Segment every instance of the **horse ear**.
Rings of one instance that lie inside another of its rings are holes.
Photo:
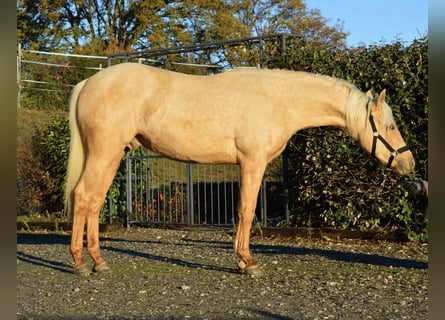
[[[386,93],[386,89],[383,89],[380,94],[377,101],[377,105],[380,106],[378,105],[383,105],[385,101]]]
[[[366,96],[371,99],[373,98],[371,90],[369,90],[366,92]]]
[[[377,99],[377,100],[374,111],[375,113],[376,114],[382,110],[384,105],[386,94],[386,89],[383,89],[379,95]]]

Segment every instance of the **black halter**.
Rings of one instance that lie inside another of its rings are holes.
[[[377,130],[374,120],[373,116],[370,112],[369,115],[369,119],[370,123],[373,133],[373,137],[372,150],[371,152],[372,156],[375,156],[376,147],[377,143],[377,140],[380,140],[391,153],[391,155],[388,160],[387,165],[388,169],[391,165],[395,157],[399,154],[409,150],[408,146],[404,146],[398,149],[394,149],[380,134]],[[369,99],[366,107],[368,110],[370,101]]]

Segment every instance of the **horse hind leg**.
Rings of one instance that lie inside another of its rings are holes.
[[[121,151],[117,156],[110,160],[106,160],[101,158],[88,157],[86,161],[83,173],[74,191],[74,207],[73,226],[70,249],[72,255],[75,263],[74,268],[74,274],[85,275],[91,273],[83,258],[83,238],[85,223],[87,223],[87,253],[93,259],[94,263],[93,271],[98,272],[110,270],[107,265],[100,252],[99,237],[99,213],[105,199],[106,193],[112,182],[118,166],[125,152]]]
[[[88,209],[87,202],[83,201],[84,198],[82,189],[83,185],[79,183],[76,187],[73,193],[74,195],[74,207],[72,228],[70,248],[70,252],[74,260],[74,274],[81,275],[88,275],[90,272],[84,260],[83,255],[83,238],[86,215]]]

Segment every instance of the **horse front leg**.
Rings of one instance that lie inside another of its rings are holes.
[[[263,161],[249,161],[247,162],[241,163],[241,183],[240,198],[239,219],[236,236],[235,245],[235,250],[236,254],[241,260],[238,265],[241,271],[247,275],[260,276],[264,273],[252,257],[249,244],[250,238],[250,232],[255,212],[258,194],[267,162]]]

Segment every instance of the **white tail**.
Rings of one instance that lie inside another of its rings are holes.
[[[77,121],[77,103],[79,94],[88,79],[86,79],[76,85],[74,89],[72,90],[69,102],[70,146],[69,156],[67,170],[65,192],[65,210],[67,217],[72,218],[73,214],[73,191],[79,180],[84,166],[85,157],[84,150],[79,132],[79,129]]]

